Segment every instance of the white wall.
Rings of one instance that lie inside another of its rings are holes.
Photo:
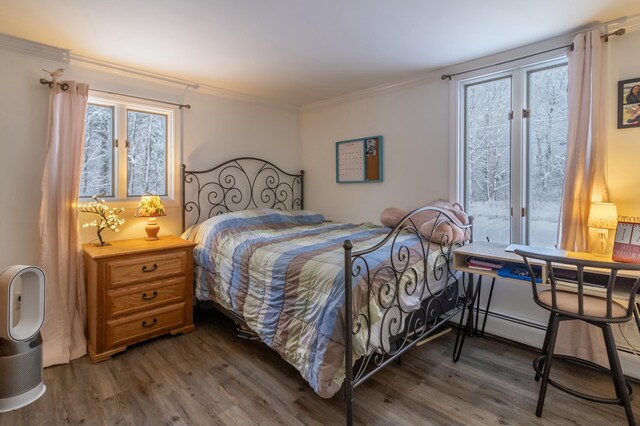
[[[38,246],[38,220],[40,196],[40,180],[46,152],[47,89],[43,91],[38,82],[40,68],[54,67],[58,64],[0,50],[0,81],[4,82],[0,102],[0,141],[1,145],[0,166],[0,239],[0,270],[15,263],[36,263]]]
[[[323,213],[329,218],[341,221],[379,221],[380,213],[385,207],[394,206],[408,209],[415,208],[433,199],[441,197],[448,198],[449,166],[449,91],[448,84],[437,78],[414,86],[348,102],[302,109],[300,116],[300,136],[303,167],[305,171],[305,207]],[[337,184],[335,177],[335,142],[374,135],[383,135],[384,183]]]
[[[300,170],[298,142],[298,111],[292,108],[222,98],[189,90],[185,96],[184,89],[99,70],[75,63],[66,64],[0,49],[0,81],[4,82],[0,103],[0,193],[2,201],[0,205],[0,269],[15,263],[38,264],[38,218],[40,203],[40,185],[46,152],[47,115],[48,111],[48,88],[37,81],[44,75],[41,69],[65,68],[64,79],[86,82],[93,88],[170,101],[189,103],[193,109],[184,111],[184,160],[191,169],[207,168],[217,163],[237,156],[250,155],[272,160],[288,170]],[[103,234],[107,240],[143,237],[145,220],[133,216],[134,209],[129,207],[125,213],[126,222],[118,235],[105,230]],[[167,216],[160,219],[161,229],[160,234],[180,234],[180,211],[177,203],[167,207]],[[93,229],[83,231],[83,242],[95,239],[95,233]],[[81,221],[87,219],[88,215],[82,215]]]
[[[617,129],[617,123],[618,81],[636,78],[640,78],[640,57],[637,53],[640,42],[640,29],[615,38],[608,43],[608,67],[605,98],[606,106],[606,134],[608,145],[608,181],[611,201],[617,204],[619,214],[629,216],[640,216],[640,168],[637,163],[640,156],[640,127],[624,129]]]

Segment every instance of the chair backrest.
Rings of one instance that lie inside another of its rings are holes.
[[[635,280],[627,278],[622,280],[619,275],[620,271],[640,271],[640,264],[635,264],[601,261],[568,257],[551,254],[544,250],[531,249],[527,250],[516,249],[515,253],[522,256],[531,276],[533,295],[535,302],[540,304],[538,297],[540,283],[535,283],[534,268],[535,264],[545,264],[548,272],[548,281],[551,293],[551,310],[557,313],[595,322],[620,322],[629,320],[633,314],[636,293],[640,285],[640,273]],[[601,298],[606,301],[606,314],[602,316],[591,316],[585,314],[585,267],[588,276],[594,272],[601,276],[605,276],[606,284],[602,285],[586,282],[587,289],[599,287],[604,293]],[[556,271],[566,271],[575,269],[575,275],[568,279],[560,277],[560,281],[567,286],[573,286],[577,297],[577,312],[564,310],[558,307],[558,293]],[[616,291],[615,299],[627,301],[626,316],[613,315],[614,291]],[[620,281],[631,281],[631,284],[619,285]],[[533,266],[531,260],[535,260]]]

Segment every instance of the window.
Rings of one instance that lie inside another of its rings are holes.
[[[139,196],[149,193],[157,195],[167,195],[166,186],[167,115],[149,113],[141,111],[129,111],[127,113],[127,139],[128,151],[127,196]]]
[[[553,246],[556,242],[562,191],[566,150],[567,116],[567,66],[565,60],[556,60],[504,72],[460,81],[457,87],[459,96],[458,131],[459,154],[458,163],[458,197],[463,200],[468,213],[474,216],[474,240],[489,238],[492,242],[529,244],[540,246]]]
[[[80,197],[89,197],[100,194],[104,198],[116,200],[136,200],[142,195],[149,193],[173,199],[174,179],[177,175],[175,165],[174,123],[176,114],[173,109],[159,108],[155,105],[130,102],[124,97],[98,97],[90,96],[86,117],[85,138],[85,147],[80,186]]]
[[[80,196],[85,197],[103,193],[105,197],[114,197],[114,149],[114,107],[90,104],[87,109],[85,129],[85,147],[81,178]]]

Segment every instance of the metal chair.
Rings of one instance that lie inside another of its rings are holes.
[[[550,255],[543,250],[518,250],[514,252],[522,256],[531,276],[534,302],[543,308],[550,311],[550,317],[542,349],[542,354],[533,361],[536,382],[542,378],[536,412],[536,416],[541,417],[548,384],[572,395],[595,402],[613,404],[624,406],[629,425],[636,425],[631,405],[634,390],[623,374],[610,324],[628,322],[634,314],[636,293],[640,285],[640,278],[621,288],[618,271],[640,271],[640,264],[627,264],[614,262],[596,261]],[[580,358],[562,355],[553,355],[560,320],[583,320],[602,329],[608,357],[610,369]],[[612,375],[617,398],[607,398],[586,394],[569,388],[554,381],[549,378],[553,358],[565,359]],[[585,294],[585,288],[592,289],[597,286],[585,282],[585,267],[589,276],[589,268],[598,268],[600,275],[604,269],[609,275],[606,285],[599,285],[600,292]],[[535,282],[534,269],[536,264],[546,264],[550,286],[549,290],[541,288],[541,284]],[[558,278],[555,276],[572,269],[576,273],[568,281],[564,278],[560,280],[564,285],[562,290],[557,288]],[[614,288],[616,293],[614,301]]]

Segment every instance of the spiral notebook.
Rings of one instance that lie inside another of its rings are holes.
[[[615,261],[630,263],[640,263],[640,217],[628,217],[622,216],[618,218],[618,223],[613,248],[612,259]]]

